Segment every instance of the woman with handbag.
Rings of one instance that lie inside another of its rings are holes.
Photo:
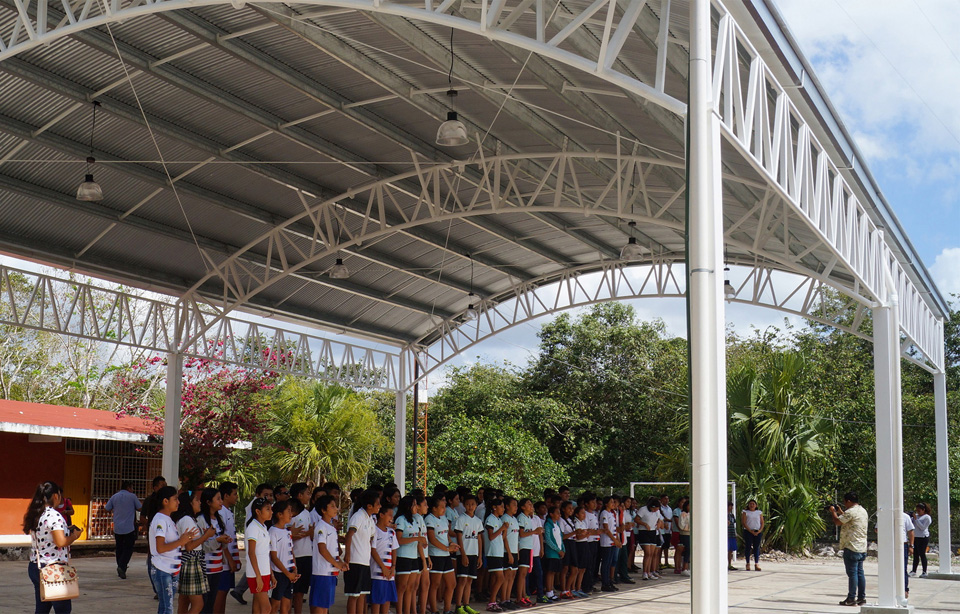
[[[78,527],[68,527],[64,517],[55,509],[61,502],[62,492],[59,486],[53,482],[48,481],[38,485],[24,516],[23,523],[23,533],[31,535],[32,549],[28,566],[28,575],[35,588],[36,614],[47,614],[52,610],[58,614],[66,614],[72,611],[71,598],[79,595],[76,571],[69,565],[70,553],[69,546],[81,536],[82,532]]]

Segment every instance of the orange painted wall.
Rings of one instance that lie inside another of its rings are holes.
[[[27,505],[32,497],[37,485],[43,481],[50,480],[62,485],[64,478],[65,445],[63,441],[52,443],[30,443],[26,434],[0,432],[0,484],[4,484],[3,495],[0,499],[0,535],[22,534],[22,519]]]

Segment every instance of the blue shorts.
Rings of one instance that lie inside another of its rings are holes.
[[[736,552],[738,544],[736,537],[728,537],[728,541],[727,548],[729,552]]]
[[[334,576],[326,576],[312,575],[309,596],[310,607],[329,609],[334,604],[336,593],[338,578]]]
[[[395,580],[372,579],[372,585],[369,603],[377,605],[397,602],[398,597]]]
[[[273,574],[276,579],[276,586],[272,592],[271,597],[272,600],[279,601],[283,599],[292,599],[294,586],[288,577],[283,573],[274,571]]]
[[[229,571],[229,569],[226,569],[221,572],[217,589],[219,591],[228,591],[236,587],[235,578],[234,573]]]

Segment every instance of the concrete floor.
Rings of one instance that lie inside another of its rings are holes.
[[[730,612],[822,614],[858,611],[853,608],[837,606],[838,601],[845,597],[846,583],[842,562],[838,559],[782,563],[764,563],[762,572],[731,571],[729,586]],[[145,555],[136,554],[126,580],[116,577],[115,562],[109,557],[73,559],[81,577],[81,597],[73,602],[73,612],[78,614],[107,612],[127,614],[148,613],[156,611],[145,569]],[[639,582],[634,586],[622,585],[619,593],[536,608],[566,614],[650,614],[687,614],[690,610],[689,579],[671,574],[657,582]],[[911,578],[911,603],[918,613],[960,612],[960,582]],[[26,562],[0,562],[0,612],[33,612],[32,586],[27,577]],[[876,561],[866,562],[868,598],[876,592]],[[251,611],[228,597],[227,614],[238,614]],[[340,598],[331,613],[342,614],[345,610],[345,600]]]

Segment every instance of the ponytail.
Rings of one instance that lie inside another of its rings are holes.
[[[55,483],[51,481],[46,481],[38,485],[25,513],[23,519],[23,530],[24,534],[28,534],[38,528],[39,520],[44,512],[46,507],[52,505],[52,500],[55,495],[62,492],[60,487]]]

